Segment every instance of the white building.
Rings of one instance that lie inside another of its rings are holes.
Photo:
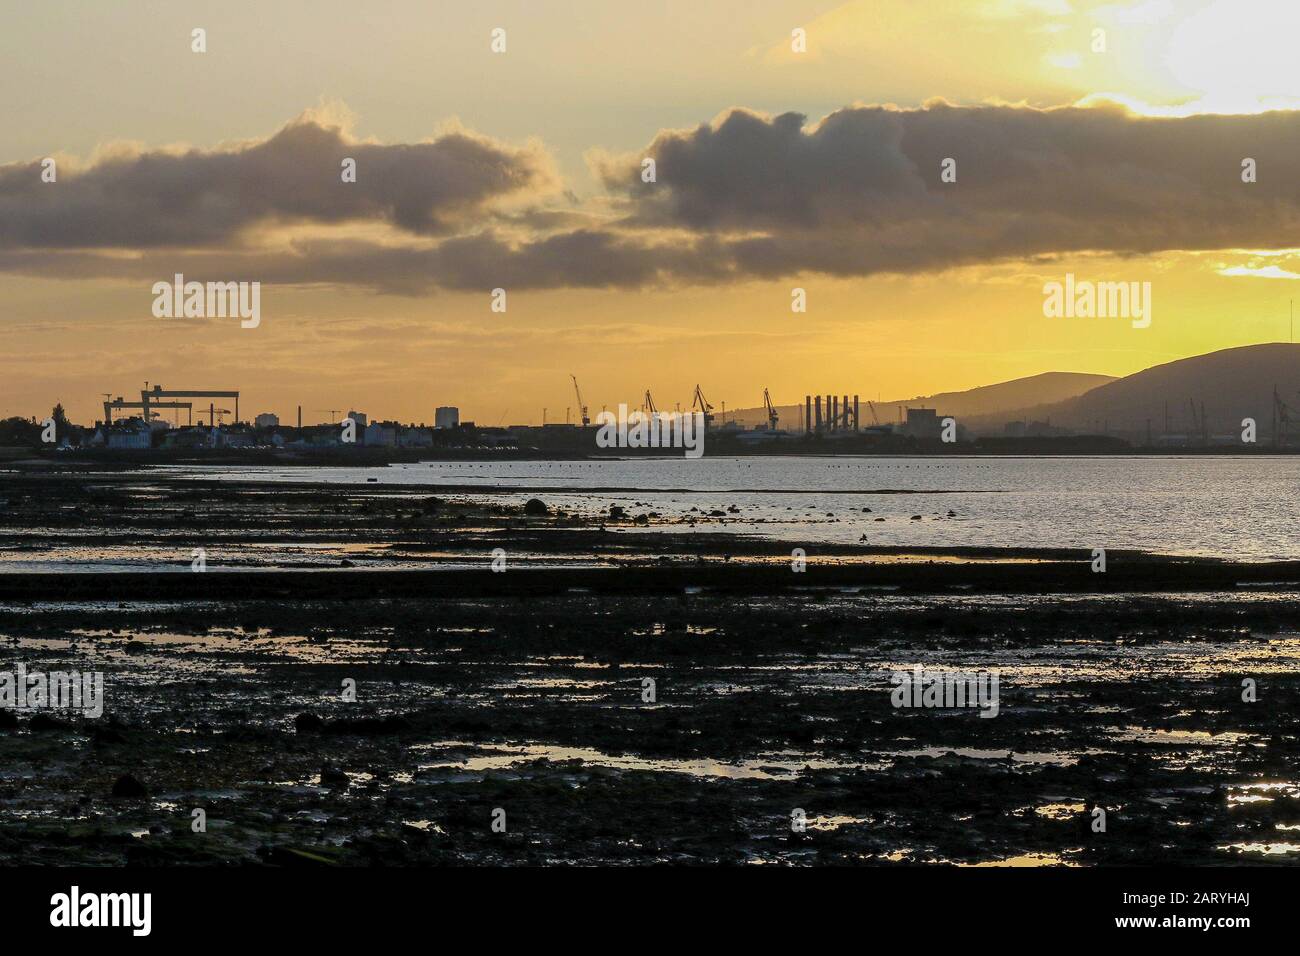
[[[366,427],[363,434],[363,444],[367,447],[398,447],[398,432],[399,426],[395,423],[375,423]]]
[[[151,428],[140,419],[133,418],[118,423],[107,430],[107,447],[111,449],[149,449],[152,443],[151,438]]]
[[[273,413],[262,413],[257,415],[254,421],[255,427],[260,428],[275,428],[279,426],[279,419],[277,415]]]
[[[457,427],[459,423],[459,407],[449,406],[436,407],[435,416],[435,428],[442,429],[449,429]]]

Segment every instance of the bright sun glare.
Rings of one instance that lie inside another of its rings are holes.
[[[1199,94],[1201,111],[1245,113],[1280,107],[1293,107],[1300,102],[1300,60],[1295,53],[1295,38],[1300,32],[1300,5],[1292,0],[1219,0],[1173,24],[1164,61],[1172,79],[1183,87]]]

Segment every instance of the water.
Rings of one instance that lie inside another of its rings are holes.
[[[429,462],[376,468],[230,467],[159,468],[164,473],[251,480],[444,487],[466,495],[520,500],[537,495],[551,505],[592,513],[620,504],[632,514],[657,511],[664,523],[650,526],[677,531],[717,531],[764,536],[812,544],[859,544],[939,547],[950,546],[1130,549],[1246,561],[1300,559],[1296,519],[1300,511],[1300,458],[1288,456],[1208,457],[1162,457],[962,458],[781,457],[622,459],[594,461]],[[740,510],[723,518],[700,516],[733,506]]]

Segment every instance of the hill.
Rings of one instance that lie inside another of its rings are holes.
[[[1008,413],[1029,407],[1052,405],[1077,396],[1115,380],[1112,376],[1065,372],[1048,372],[1041,374],[961,391],[945,392],[927,396],[874,403],[876,417],[882,423],[897,422],[904,416],[906,407],[931,407],[962,419],[987,417],[997,419],[998,427],[1009,417]],[[747,426],[757,425],[766,421],[766,414],[760,407],[727,411],[727,421],[735,420]],[[782,428],[798,428],[803,406],[783,405],[777,407]],[[862,394],[861,423],[865,426],[874,423],[864,394]]]
[[[1192,432],[1192,402],[1198,416],[1203,403],[1210,435],[1240,435],[1242,418],[1255,418],[1261,442],[1271,435],[1274,387],[1290,407],[1300,406],[1300,344],[1274,343],[1227,349],[1163,364],[1123,377],[1061,402],[1020,410],[1015,418],[1049,420],[1056,425],[1082,430],[1145,436],[1149,421],[1152,434]]]

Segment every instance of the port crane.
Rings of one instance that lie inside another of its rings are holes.
[[[314,412],[321,413],[328,413],[331,417],[331,423],[337,423],[339,414],[343,411],[339,409],[332,409],[326,410],[322,409],[318,409]]]
[[[658,410],[655,405],[651,396],[651,392],[647,389],[644,397],[645,401],[645,405],[649,412],[652,416],[658,414]]]
[[[150,389],[146,381],[146,389],[141,391],[141,401],[145,420],[152,420],[150,409],[154,407],[174,407],[160,401],[162,399],[191,399],[195,398],[224,399],[233,399],[235,420],[239,420],[239,390],[206,390],[164,389],[161,385],[155,384]]]
[[[875,408],[874,403],[869,400],[867,402],[872,418],[874,424],[878,426],[880,423]]]
[[[192,425],[192,402],[172,402],[150,401],[133,402],[124,400],[121,395],[109,401],[110,393],[102,393],[105,397],[104,407],[105,425],[112,424],[114,410],[127,409],[140,409],[142,419],[152,421],[161,417],[155,409],[166,408],[178,410],[185,409]]]
[[[587,428],[590,424],[590,420],[588,411],[588,407],[583,401],[576,376],[571,373],[571,379],[572,379],[580,415],[581,425]]]
[[[778,413],[771,400],[769,390],[764,387],[763,398],[767,414],[769,430],[775,431],[778,427],[779,419]]]
[[[712,414],[713,406],[707,402],[699,384],[696,384],[692,404],[692,411],[697,409],[703,414],[705,427],[711,425],[714,418]]]

